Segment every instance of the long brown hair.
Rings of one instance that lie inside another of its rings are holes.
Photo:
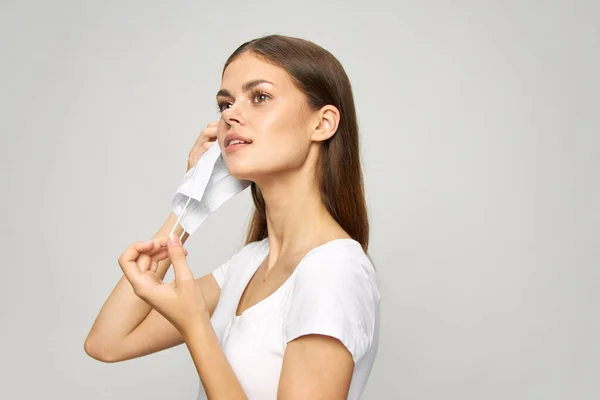
[[[330,214],[353,239],[359,242],[366,254],[368,249],[369,239],[369,223],[364,192],[364,187],[359,148],[359,134],[354,101],[350,82],[340,62],[328,51],[308,40],[280,35],[270,35],[246,42],[236,49],[224,65],[223,73],[229,64],[244,53],[249,52],[287,71],[295,85],[306,95],[307,103],[312,110],[317,110],[326,105],[333,105],[339,109],[340,119],[337,132],[321,145],[317,170],[322,200]],[[258,186],[253,181],[250,186],[255,207],[246,236],[246,244],[264,239],[268,236],[265,207],[265,202]]]

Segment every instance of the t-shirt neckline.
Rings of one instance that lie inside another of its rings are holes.
[[[257,258],[258,260],[242,287],[242,289],[235,306],[233,310],[233,319],[237,321],[250,311],[250,312],[258,306],[267,301],[272,297],[274,297],[283,290],[286,285],[291,281],[301,265],[308,257],[308,256],[316,251],[328,246],[339,243],[353,242],[360,246],[359,242],[352,238],[338,238],[330,240],[309,250],[301,259],[294,270],[286,280],[271,294],[262,300],[246,309],[238,316],[237,312],[242,296],[248,285],[260,266],[265,260],[269,252],[269,238],[265,237],[261,242],[260,254]]]

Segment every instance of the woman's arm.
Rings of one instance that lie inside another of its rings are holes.
[[[287,312],[284,327],[284,336],[287,343],[278,388],[278,400],[289,400],[346,399],[348,395],[355,363],[367,353],[375,339],[376,318],[378,307],[376,293],[373,289],[361,259],[350,252],[342,251],[334,254],[320,253],[306,259],[301,269],[296,272],[295,284],[286,307]]]
[[[104,362],[115,363],[144,356],[164,350],[184,343],[184,339],[178,330],[163,316],[155,310],[153,308],[146,318],[128,335],[123,340],[113,343],[109,352],[103,352],[93,347],[85,347],[88,354],[94,358]],[[217,282],[214,277],[212,271],[207,274],[195,280],[199,290],[205,295],[210,316],[216,307],[220,293],[220,289]]]
[[[115,349],[121,348],[121,343],[143,322],[153,309],[135,294],[129,281],[123,275],[105,302],[98,315],[85,341],[84,348],[87,354],[97,359],[109,361],[113,360]],[[170,231],[177,221],[178,217],[172,212],[154,237],[168,237]],[[156,273],[162,280],[171,265],[171,261],[169,257],[159,263]],[[179,236],[184,231],[179,224],[175,230],[175,234]],[[189,236],[187,231],[182,238],[182,242],[186,241]],[[170,331],[175,333],[174,328]]]
[[[278,390],[278,400],[343,400],[347,399],[354,367],[354,362],[351,354],[339,340],[330,336],[311,334],[296,338],[288,343],[284,355]]]
[[[199,316],[197,320],[191,324],[192,328],[184,334],[184,339],[189,350],[208,398],[212,400],[248,400],[239,381],[227,359],[222,349],[216,334],[211,323],[209,314],[206,313]]]

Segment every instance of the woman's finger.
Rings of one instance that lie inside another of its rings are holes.
[[[157,272],[158,268],[158,266],[159,260],[157,260],[153,258],[150,265],[149,271],[153,272]]]
[[[158,263],[168,258],[169,256],[168,251],[169,250],[165,248],[165,249],[152,255],[152,256],[148,262],[149,264],[149,270],[156,272],[156,271],[158,267]],[[184,252],[187,257],[188,254],[188,250],[184,248]]]
[[[156,261],[161,261],[169,257],[168,250],[169,249],[165,248],[164,249],[159,252],[158,252],[152,256],[152,259]],[[187,256],[188,254],[188,250],[184,248],[185,255]]]
[[[152,262],[152,257],[147,254],[142,253],[138,258],[136,261],[140,270],[142,271],[146,271],[149,269]]]
[[[206,141],[213,142],[216,140],[217,136],[217,127],[207,127],[202,131],[201,136],[204,136],[205,140]]]
[[[157,253],[152,256],[152,261],[154,261],[159,262],[165,260],[167,257],[168,259],[168,250],[166,249],[163,250]]]
[[[198,136],[193,147],[191,153],[195,149],[201,146],[212,138],[216,138],[217,134],[217,128],[215,125],[214,127],[209,124],[210,125],[205,128],[204,128]]]
[[[136,260],[138,266],[141,271],[148,271],[151,266],[152,260],[152,256],[158,252],[166,250],[166,240],[159,238],[155,238],[151,240],[152,246],[148,246],[147,251],[140,251],[139,255]]]
[[[153,239],[152,240],[155,246],[148,252],[146,253],[150,256],[151,256],[167,249],[167,241],[166,237],[158,237]]]
[[[147,241],[145,242],[136,242],[129,246],[122,254],[119,258],[119,263],[131,261],[135,260],[139,257],[140,253],[145,252],[153,248],[153,241]]]
[[[123,260],[119,259],[119,264],[126,278],[128,279],[137,295],[137,293],[142,284],[141,280],[141,276],[143,273],[138,264],[135,260]]]
[[[215,143],[217,140],[217,134],[218,130],[217,128],[220,118],[208,124],[200,133],[197,137],[188,155],[188,163],[187,172],[196,165],[199,159],[206,151],[210,146],[206,143]]]
[[[168,245],[169,256],[170,256],[174,271],[175,279],[176,282],[187,280],[193,280],[194,278],[193,274],[190,269],[187,263],[186,254],[187,254],[182,244],[177,236],[173,235],[173,241],[170,241]]]

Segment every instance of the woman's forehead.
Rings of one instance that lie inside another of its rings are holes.
[[[250,53],[244,53],[228,65],[224,72],[221,84],[221,89],[231,90],[241,88],[246,82],[261,80],[272,82],[275,86],[283,88],[291,84],[290,76],[284,69],[272,63],[266,61]]]

